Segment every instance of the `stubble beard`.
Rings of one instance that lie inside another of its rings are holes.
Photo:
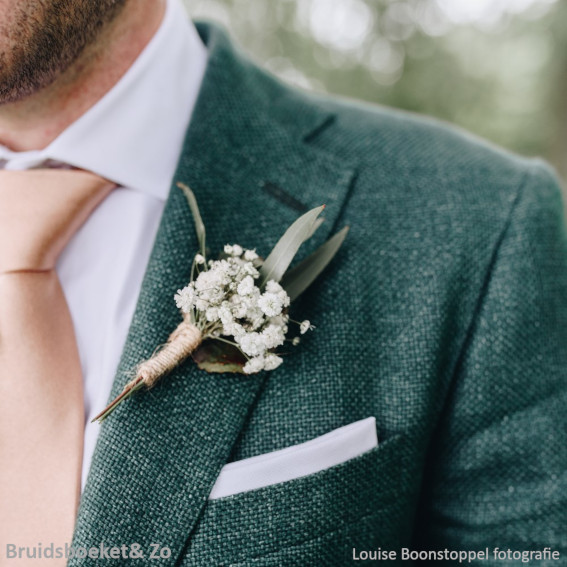
[[[38,92],[51,84],[77,61],[86,48],[92,45],[105,27],[116,18],[128,0],[16,0],[13,4],[12,12],[0,25],[0,104],[18,102]]]

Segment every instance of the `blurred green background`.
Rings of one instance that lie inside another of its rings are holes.
[[[333,93],[435,116],[455,124],[522,154],[541,156],[553,163],[563,179],[567,179],[567,0],[185,0],[192,18],[213,20],[223,24],[255,60],[285,80],[309,89]]]

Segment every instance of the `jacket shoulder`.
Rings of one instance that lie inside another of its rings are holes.
[[[326,150],[358,165],[359,177],[356,189],[369,197],[378,194],[424,206],[424,210],[429,208],[443,206],[454,215],[470,212],[485,213],[493,220],[507,218],[513,203],[523,194],[530,201],[550,200],[557,206],[561,206],[561,193],[554,169],[541,159],[519,156],[453,125],[434,118],[372,104],[335,97],[308,94],[307,103],[323,108],[334,117],[331,127],[321,133],[317,143]]]

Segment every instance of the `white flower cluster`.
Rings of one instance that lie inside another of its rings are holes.
[[[233,337],[236,344],[248,359],[243,371],[250,374],[265,370],[273,370],[281,364],[282,359],[271,351],[284,343],[285,337],[288,330],[288,317],[284,310],[290,305],[290,298],[282,287],[273,280],[267,281],[263,293],[255,282],[261,276],[257,268],[258,256],[254,250],[246,250],[238,245],[227,245],[224,249],[226,257],[215,261],[209,261],[207,269],[201,255],[195,262],[200,272],[195,280],[175,295],[176,305],[185,313],[192,313],[196,324],[204,334],[213,337]]]

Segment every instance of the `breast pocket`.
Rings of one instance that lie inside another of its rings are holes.
[[[386,439],[377,447],[343,463],[307,476],[249,491],[209,501],[191,538],[181,565],[344,565],[352,562],[352,549],[371,549],[379,546],[381,541],[394,543],[396,539],[396,505],[401,475],[403,435],[399,434]]]

